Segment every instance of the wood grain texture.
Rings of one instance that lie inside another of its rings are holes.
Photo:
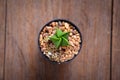
[[[0,80],[3,80],[3,76],[4,64],[4,49],[5,47],[4,45],[5,41],[4,43],[5,39],[5,0],[0,0]]]
[[[96,0],[7,0],[7,7],[8,9],[7,14],[7,18],[6,45],[6,49],[5,76],[5,80],[109,80],[110,78],[109,74],[110,72],[110,40],[111,18],[111,0],[102,0],[104,1]],[[83,42],[82,50],[81,51],[79,55],[72,61],[68,63],[62,64],[54,64],[44,59],[40,54],[40,52],[38,46],[38,34],[43,25],[50,20],[60,18],[67,19],[71,21],[77,25],[80,29],[82,34]]]
[[[113,35],[112,40],[112,80],[120,80],[120,41],[119,43],[120,39],[120,0],[114,0],[113,13],[113,33],[112,37]]]
[[[74,23],[78,25],[81,30],[83,38],[83,44],[82,48],[81,53],[70,65],[70,67],[72,75],[70,79],[73,80],[80,80],[78,79],[85,80],[108,80],[110,79],[109,75],[110,71],[110,51],[110,37],[111,15],[111,2],[107,0],[101,1],[96,0],[92,1],[89,0],[79,1],[76,0],[75,2],[71,2],[72,6],[71,15],[70,20],[74,22]],[[78,6],[80,7],[75,7]]]

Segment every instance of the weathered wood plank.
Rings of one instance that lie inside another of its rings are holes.
[[[120,80],[120,41],[119,43],[120,39],[120,0],[114,0],[113,13],[113,33],[112,37],[113,35],[112,40],[112,80]]]
[[[0,80],[3,80],[3,76],[4,66],[4,49],[5,47],[4,45],[5,41],[4,43],[5,39],[5,0],[0,0]]]
[[[67,6],[63,6],[63,12],[65,13],[63,17],[67,18],[72,21],[77,25],[78,25],[81,30],[83,39],[83,44],[82,49],[80,54],[74,61],[70,63],[68,72],[67,74],[71,75],[69,79],[72,80],[109,80],[110,78],[109,74],[110,72],[110,40],[111,16],[111,1],[109,0],[105,0],[101,1],[97,0],[75,0],[70,2],[70,5],[67,4],[67,1],[62,4]]]
[[[110,76],[109,77],[110,69],[110,44],[111,14],[111,0],[106,0],[100,1],[94,0],[33,0],[8,0],[7,4],[8,2],[7,32],[6,38],[7,38],[6,44],[7,44],[6,50],[5,75],[5,80],[58,80],[109,80]],[[59,65],[57,64],[53,64],[44,59],[40,54],[38,46],[38,34],[40,29],[44,24],[50,20],[54,19],[56,18],[60,18],[67,19],[75,23],[80,29],[82,33],[83,40],[83,44],[81,52],[74,60],[68,63]]]
[[[43,24],[43,21],[42,14],[40,14],[41,10],[41,2],[39,2],[36,0],[34,2],[30,0],[7,0],[8,7],[7,20],[7,25],[6,32],[7,30],[6,37],[6,60],[5,65],[6,63],[5,70],[5,80],[41,80],[39,79],[43,80],[45,79],[44,74],[44,60],[43,62],[39,52],[38,43],[38,35],[40,28]]]

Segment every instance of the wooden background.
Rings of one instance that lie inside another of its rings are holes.
[[[120,0],[0,0],[0,80],[120,80],[120,24]],[[72,61],[68,63],[62,64],[54,64],[49,62],[42,57],[38,47],[38,34],[42,26],[48,22],[49,21],[54,19],[58,19],[59,18],[66,19],[71,21],[77,25],[81,31],[83,40],[83,45],[80,54]]]

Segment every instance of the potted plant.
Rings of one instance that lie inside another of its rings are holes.
[[[82,39],[81,34],[77,26],[76,26],[71,22],[66,20],[60,19],[56,19],[58,20],[53,20],[49,22],[44,26],[43,27],[40,32],[39,35],[39,41],[38,39],[40,50],[44,56],[50,60],[51,61],[59,63],[66,62],[72,60],[80,51],[82,44]]]

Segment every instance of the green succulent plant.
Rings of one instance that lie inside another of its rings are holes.
[[[70,32],[63,32],[59,29],[57,28],[56,32],[52,37],[51,35],[50,39],[56,47],[57,48],[59,48],[61,46],[65,46],[69,45],[68,37],[69,33]]]

